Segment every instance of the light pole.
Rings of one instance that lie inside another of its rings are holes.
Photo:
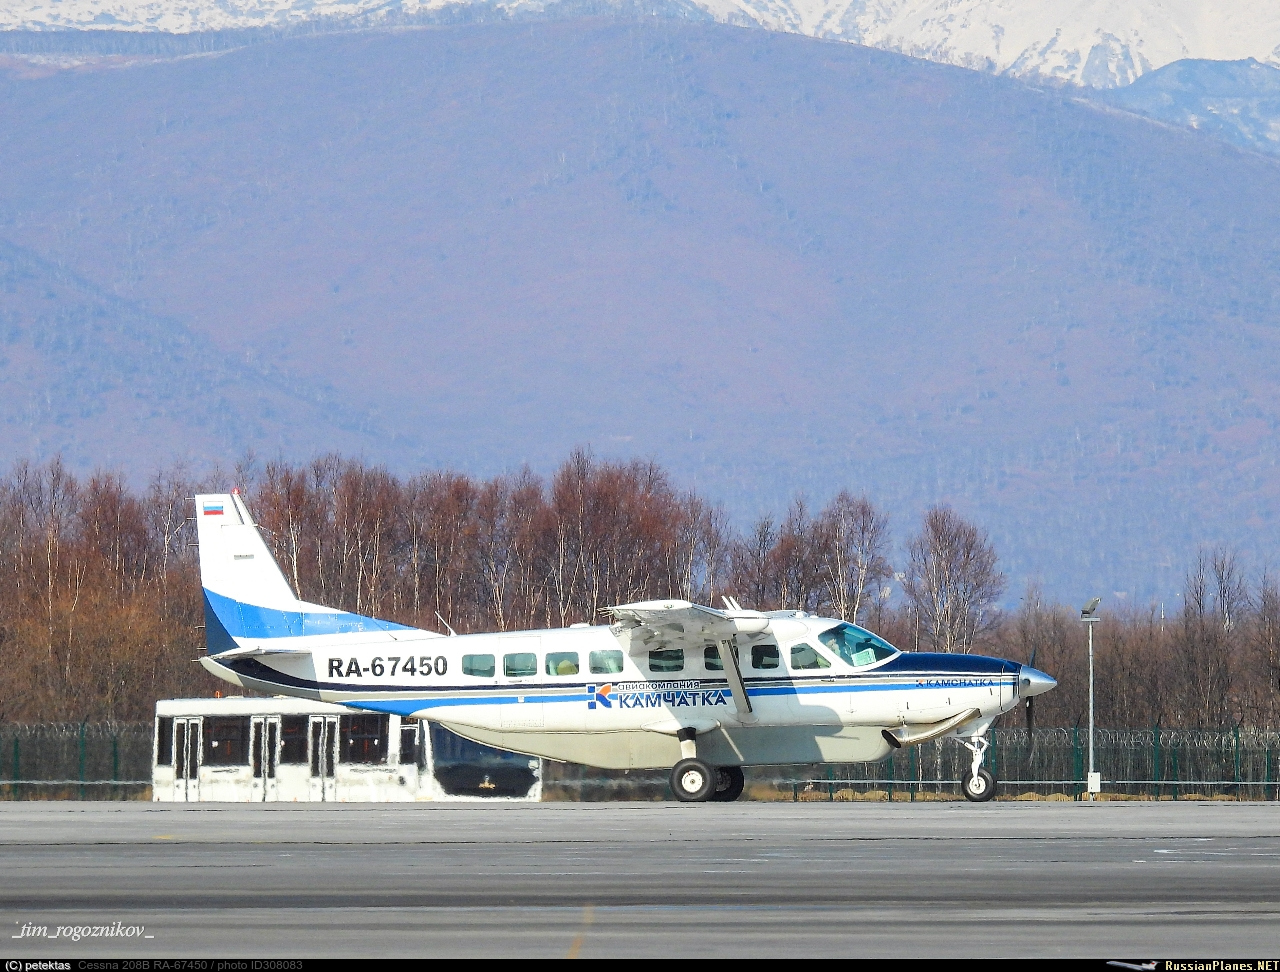
[[[1081,621],[1086,624],[1088,631],[1089,710],[1088,734],[1089,744],[1087,787],[1091,803],[1100,791],[1100,774],[1095,771],[1094,720],[1094,671],[1093,626],[1101,619],[1096,613],[1101,598],[1095,597],[1088,602],[1081,611]]]

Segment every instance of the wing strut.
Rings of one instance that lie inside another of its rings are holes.
[[[738,655],[734,639],[718,641],[718,649],[735,704],[740,723],[752,723],[757,720],[746,692],[739,665]]]

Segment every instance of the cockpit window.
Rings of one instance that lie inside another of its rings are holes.
[[[897,653],[896,649],[879,637],[865,630],[846,623],[842,623],[821,633],[818,637],[822,644],[840,656],[845,662],[854,667],[863,667],[888,658]]]

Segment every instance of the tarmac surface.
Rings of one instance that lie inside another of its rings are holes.
[[[1116,803],[930,803],[544,804],[326,805],[0,804],[0,916],[11,931],[0,958],[143,956],[154,958],[405,956],[597,957],[612,956],[1074,956],[1145,958],[1280,958],[1280,807],[1259,803]],[[136,937],[71,941],[29,928],[116,924],[145,927]]]

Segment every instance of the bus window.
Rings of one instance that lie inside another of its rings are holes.
[[[387,748],[386,742],[389,728],[389,717],[385,715],[369,714],[369,715],[340,716],[340,760],[345,763],[370,764],[379,764],[386,762]]]
[[[250,721],[249,717],[212,717],[204,719],[204,757],[203,762],[207,765],[249,765],[248,741]]]
[[[577,652],[550,652],[546,654],[545,670],[548,675],[575,675],[579,673],[579,657]]]
[[[173,717],[160,717],[158,721],[157,754],[157,765],[170,766],[173,762]]]
[[[281,737],[282,741],[280,759],[281,764],[301,765],[307,763],[307,729],[308,717],[304,715],[300,716],[294,716],[287,715],[281,717]]]
[[[402,766],[418,763],[418,721],[402,721],[400,732],[401,736],[399,762]]]

